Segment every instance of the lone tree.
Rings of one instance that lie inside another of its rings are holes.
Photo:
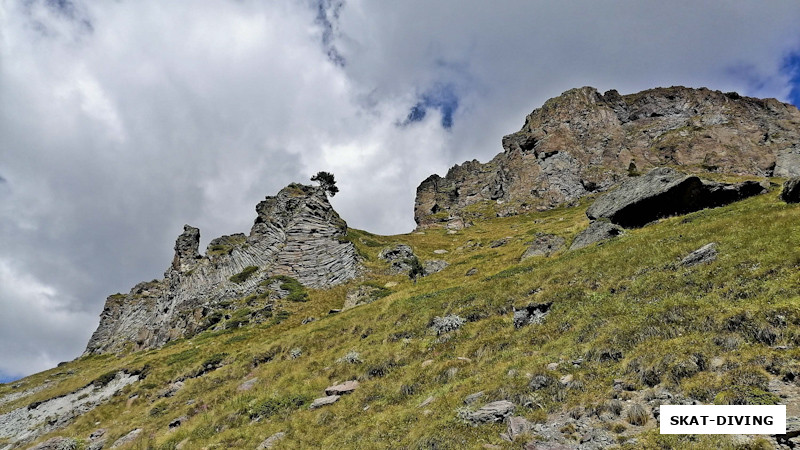
[[[339,192],[339,188],[335,186],[336,182],[333,174],[325,171],[321,171],[312,177],[311,176],[311,181],[318,182],[320,186],[332,197]]]

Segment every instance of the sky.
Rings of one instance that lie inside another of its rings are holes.
[[[320,169],[335,173],[340,191],[331,203],[350,226],[386,235],[412,231],[415,187],[431,173],[444,174],[451,165],[474,159],[485,161],[501,151],[501,136],[520,130],[525,116],[549,98],[573,87],[588,86],[631,93],[652,87],[678,85],[716,89],[800,104],[800,1],[746,1],[521,1],[407,0],[400,2],[353,0],[193,1],[123,0],[105,3],[76,0],[0,0],[0,381],[18,378],[78,357],[96,327],[107,295],[128,291],[137,282],[162,277],[172,258],[174,241],[186,223],[201,228],[201,249],[215,236],[250,231],[257,202],[291,182],[305,182]]]

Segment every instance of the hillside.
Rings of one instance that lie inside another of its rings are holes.
[[[275,447],[378,448],[464,448],[489,443],[515,449],[499,437],[505,424],[467,425],[457,416],[469,394],[484,392],[475,405],[506,399],[517,404],[517,414],[535,423],[564,422],[557,431],[568,441],[586,434],[580,423],[586,420],[632,448],[724,445],[727,437],[658,436],[650,410],[660,402],[688,396],[707,403],[734,398],[754,402],[777,401],[769,389],[798,375],[798,299],[800,251],[794,244],[800,237],[800,210],[779,200],[775,188],[770,193],[727,206],[662,220],[602,245],[519,261],[521,254],[538,233],[553,233],[569,241],[586,226],[586,200],[577,206],[484,221],[453,235],[442,229],[397,236],[378,236],[351,229],[348,235],[374,274],[328,290],[309,290],[309,302],[285,303],[269,323],[207,331],[162,349],[118,355],[89,355],[0,389],[0,398],[47,383],[45,389],[1,404],[1,413],[73,391],[110,372],[146,370],[146,377],[55,434],[86,440],[95,429],[106,428],[107,443],[141,427],[135,448],[206,448],[253,448],[277,431],[287,434]],[[376,258],[379,250],[396,243],[409,244],[418,255],[444,258],[451,264],[441,272],[412,283],[406,275],[381,275],[387,266]],[[307,405],[330,385],[355,378],[362,385],[335,404],[311,411]],[[382,299],[335,314],[328,313],[343,306],[348,289],[368,283],[379,286]],[[720,257],[711,264],[686,268],[677,264],[686,254],[712,241],[718,244]],[[542,323],[514,328],[513,308],[553,303]],[[433,318],[456,314],[468,320],[460,329],[438,335],[430,329]],[[642,426],[631,425],[624,414],[636,404],[644,405],[650,419]],[[193,377],[208,359],[220,360],[218,369]],[[604,406],[614,408],[616,398],[623,410],[603,423]],[[164,389],[179,378],[185,384],[172,396],[164,397]],[[250,391],[241,390],[242,382],[258,378]],[[174,432],[168,425],[180,416],[184,419]],[[569,411],[576,418],[556,418]],[[618,378],[625,389],[614,389]]]
[[[0,449],[23,448],[56,449],[371,448],[694,449],[797,448],[800,434],[800,242],[800,182],[795,177],[783,196],[785,178],[767,174],[703,169],[671,159],[650,170],[621,168],[608,186],[543,208],[519,208],[507,214],[497,209],[517,200],[483,198],[453,207],[439,220],[406,235],[382,236],[346,227],[320,188],[292,184],[260,203],[251,233],[219,237],[201,255],[198,230],[187,225],[175,244],[175,257],[162,279],[136,285],[129,293],[109,296],[99,326],[82,357],[0,387]],[[657,428],[660,404],[786,404],[790,434],[780,436],[660,435]],[[800,171],[788,157],[782,171]]]

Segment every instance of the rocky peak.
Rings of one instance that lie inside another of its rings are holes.
[[[178,236],[174,247],[175,253],[172,265],[172,269],[180,271],[186,271],[188,267],[194,266],[197,260],[201,258],[199,251],[200,229],[188,225],[184,225],[184,230],[182,234]]]
[[[677,166],[691,172],[717,172],[744,175],[769,176],[800,176],[800,112],[796,107],[771,99],[758,99],[703,88],[695,89],[678,86],[652,89],[629,95],[621,95],[613,89],[602,94],[592,87],[572,89],[550,100],[527,116],[521,130],[502,138],[503,151],[487,163],[472,161],[452,167],[445,177],[431,176],[419,185],[415,205],[415,219],[419,227],[449,223],[467,223],[471,214],[469,206],[481,202],[488,202],[500,216],[536,209],[547,209],[607,189],[627,176],[661,166]]]
[[[163,279],[139,284],[127,294],[116,294],[108,298],[100,322],[87,347],[86,353],[101,353],[131,347],[135,349],[158,347],[169,341],[198,332],[207,316],[218,310],[221,303],[255,293],[265,294],[271,283],[263,283],[274,276],[290,276],[309,288],[326,288],[354,278],[358,274],[359,264],[353,244],[341,238],[347,233],[347,225],[332,208],[323,189],[292,183],[274,196],[268,196],[256,206],[257,216],[249,235],[239,233],[212,239],[204,256],[199,253],[199,229],[186,225],[183,232],[176,240],[174,258]]]

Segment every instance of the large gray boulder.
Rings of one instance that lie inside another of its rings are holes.
[[[489,403],[476,411],[465,414],[464,419],[472,425],[477,425],[487,423],[493,423],[502,422],[508,417],[512,415],[515,409],[515,405],[508,401],[502,400]]]
[[[734,184],[719,183],[705,180],[693,175],[687,175],[670,168],[660,167],[652,170],[643,176],[629,178],[616,189],[601,196],[588,208],[586,213],[590,220],[607,219],[613,223],[627,228],[640,227],[660,218],[697,211],[704,208],[720,206],[751,196],[766,192],[765,187],[758,182],[750,181]]]
[[[570,246],[570,250],[576,250],[587,246],[593,243],[602,241],[614,238],[624,233],[624,230],[620,227],[611,223],[603,221],[598,221],[590,223],[589,227],[577,235]]]
[[[562,248],[566,242],[564,238],[556,235],[548,234],[544,234],[536,237],[523,254],[520,259],[521,261],[532,257],[541,256],[548,257]]]
[[[796,177],[788,180],[784,183],[780,198],[787,203],[796,203],[800,202],[800,177]]]

